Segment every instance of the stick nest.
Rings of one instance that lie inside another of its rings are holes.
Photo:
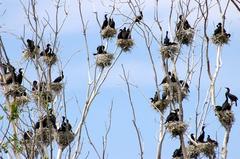
[[[39,48],[35,48],[33,52],[29,52],[31,51],[28,49],[27,48],[24,52],[23,50],[23,57],[25,60],[29,60],[33,59],[37,56],[39,55]]]
[[[152,102],[152,107],[157,111],[159,111],[164,112],[164,111],[167,107],[170,102],[170,100],[166,99],[164,100],[159,100],[153,103]]]
[[[192,43],[193,41],[194,34],[194,30],[190,28],[186,30],[182,29],[179,29],[176,34],[177,40],[182,44],[188,45]]]
[[[61,91],[63,87],[63,83],[51,83],[50,85],[51,91],[52,89],[55,93],[59,94]]]
[[[21,96],[19,97],[15,97],[15,98],[11,104],[13,104],[17,106],[22,106],[30,102],[30,101],[29,97],[25,96]]]
[[[188,155],[190,158],[194,158],[199,156],[201,153],[208,157],[213,156],[214,156],[215,152],[216,145],[213,143],[205,142],[207,143],[197,143],[197,145],[190,145],[187,149]]]
[[[43,144],[47,146],[53,141],[54,137],[55,129],[49,128],[39,128],[41,129],[37,129],[36,132],[36,140],[40,145]]]
[[[164,56],[166,58],[168,58],[173,57],[173,56],[178,54],[180,49],[180,46],[177,44],[172,44],[174,45],[170,45],[168,46],[162,45],[160,51],[163,57]]]
[[[43,57],[43,61],[49,66],[54,65],[57,61],[58,60],[56,54],[52,54],[54,55],[46,55]]]
[[[212,38],[212,42],[217,45],[229,44],[227,43],[231,40],[229,39],[230,37],[228,34],[224,33],[218,33],[220,34],[213,35]]]
[[[13,84],[15,83],[8,85],[7,84],[4,88],[4,95],[6,96],[10,96],[15,97],[17,94],[25,92],[26,89],[22,86],[18,84]]]
[[[225,111],[215,111],[216,115],[218,118],[223,127],[227,128],[226,129],[232,126],[232,125],[234,121],[234,115],[232,111],[227,110]]]
[[[117,46],[121,47],[124,52],[125,50],[125,52],[130,50],[134,44],[133,40],[131,39],[118,39],[117,42]]]
[[[73,141],[75,136],[73,132],[69,131],[58,131],[56,134],[56,140],[59,146],[64,149],[66,147]]]
[[[96,61],[96,65],[100,67],[104,67],[109,66],[111,65],[112,61],[114,58],[113,54],[105,53],[107,54],[97,54],[96,57],[97,55]]]
[[[179,101],[179,96],[180,94],[178,93],[179,91],[178,92],[178,87],[180,87],[181,94],[181,101],[182,100],[188,96],[189,90],[185,87],[180,85],[178,86],[177,82],[172,82],[171,85],[168,83],[163,84],[163,90],[169,97],[171,94],[171,90],[173,91],[172,95],[173,95],[172,97],[173,101]]]
[[[172,122],[168,122],[166,125],[167,132],[168,131],[173,135],[171,136],[175,137],[179,135],[184,133],[187,129],[187,124],[183,123],[185,122],[179,121],[176,121]]]
[[[114,37],[117,32],[116,29],[112,28],[108,25],[108,26],[101,31],[101,34],[103,38],[110,38]]]
[[[52,102],[54,98],[53,97],[52,93],[49,91],[37,91],[33,92],[33,97],[35,101],[36,102],[38,103],[38,100],[42,106],[47,106],[49,102]]]

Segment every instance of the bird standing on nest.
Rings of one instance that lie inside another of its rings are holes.
[[[205,130],[205,126],[203,124],[202,128],[202,132],[198,138],[197,141],[203,143],[204,143],[205,133],[204,128]]]
[[[107,14],[105,14],[104,18],[105,16],[105,20],[104,20],[101,28],[102,30],[106,28],[108,25],[108,21]]]
[[[231,106],[228,101],[228,90],[225,94],[226,99],[224,103],[222,105],[222,111],[226,111],[226,110],[230,111],[231,110]]]
[[[181,15],[179,17],[179,23],[178,21],[176,28],[177,26],[177,30],[183,29],[186,30],[191,28],[190,24],[188,22],[184,17],[185,16]]]
[[[175,110],[172,111],[174,112],[170,112],[170,113],[167,117],[165,123],[165,124],[169,122],[179,121],[179,119],[178,115],[179,109],[175,109]]]
[[[111,28],[115,29],[115,20],[114,22],[113,18],[109,18],[109,24],[108,24]]]
[[[22,84],[23,76],[23,71],[22,70],[24,69],[20,68],[19,71],[18,75],[16,77],[16,83],[20,85]]]
[[[237,106],[237,100],[238,100],[237,96],[234,95],[230,93],[230,89],[227,87],[226,88],[227,90],[226,94],[229,99],[230,99],[231,103],[234,102],[235,102],[235,106]]]
[[[54,80],[53,83],[60,83],[64,78],[63,70],[62,72],[61,70],[61,75]]]

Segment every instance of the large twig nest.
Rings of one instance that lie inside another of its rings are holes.
[[[43,144],[47,146],[53,141],[54,137],[55,129],[51,128],[40,128],[36,130],[36,134],[35,134],[36,136],[36,140],[40,145]]]
[[[133,40],[131,39],[118,39],[117,42],[117,46],[121,47],[124,52],[125,50],[125,52],[130,50],[134,44]]]
[[[40,48],[36,47],[33,52],[29,52],[31,51],[28,49],[27,48],[24,52],[23,50],[23,58],[27,60],[33,59],[37,56],[39,55],[39,49]]]
[[[47,106],[50,101],[51,103],[54,99],[52,93],[49,91],[36,91],[34,92],[33,93],[33,97],[36,103],[41,102],[39,103],[43,106]]]
[[[73,132],[69,131],[58,131],[56,134],[56,140],[59,146],[64,149],[66,147],[73,141],[75,136]]]
[[[194,158],[198,157],[201,153],[206,156],[209,157],[214,156],[215,152],[216,145],[213,143],[206,142],[204,143],[197,143],[197,145],[189,145],[189,147],[187,149],[188,155],[190,158]]]
[[[180,46],[178,44],[175,44],[171,45],[167,45],[169,46],[162,45],[160,51],[162,55],[166,58],[168,58],[173,57],[173,56],[178,54],[180,50]]]
[[[192,43],[194,35],[194,30],[191,28],[190,28],[186,30],[182,29],[179,29],[176,34],[177,39],[180,43],[188,45]]]
[[[26,89],[22,86],[21,85],[12,83],[13,84],[7,85],[4,87],[4,95],[6,96],[10,96],[14,97],[24,92],[25,92]]]
[[[108,26],[101,31],[101,34],[103,38],[110,38],[114,37],[117,32],[116,29],[112,28],[108,25]]]
[[[173,137],[177,137],[176,136],[184,133],[187,129],[187,124],[183,123],[185,122],[179,121],[173,121],[175,122],[170,122],[166,123],[166,127],[167,131],[171,133]]]
[[[231,127],[234,121],[234,115],[232,111],[226,110],[224,111],[215,111],[217,116],[218,117],[220,122],[222,125],[223,126],[227,129],[227,128]]]
[[[28,103],[29,103],[30,100],[28,96],[18,96],[20,97],[15,97],[12,103],[10,104],[15,104],[17,106],[22,106]]]
[[[179,101],[179,97],[180,93],[179,95],[178,91],[179,93],[178,88],[179,86],[180,88],[181,96],[181,100],[185,99],[188,96],[189,90],[185,87],[177,84],[177,82],[171,82],[171,84],[168,83],[164,83],[163,86],[163,90],[169,97],[171,94],[171,89],[172,91],[172,96],[171,98],[175,101]]]
[[[42,58],[45,58],[43,59],[45,63],[49,66],[54,65],[57,61],[58,60],[56,54],[51,54],[53,55],[46,55]]]
[[[171,158],[174,159],[183,159],[183,157],[173,157],[175,158]]]
[[[96,65],[102,67],[110,66],[114,57],[113,54],[106,53],[104,54],[97,54],[96,57],[97,55],[96,60]]]
[[[230,36],[229,34],[223,33],[218,33],[220,34],[213,35],[212,38],[212,42],[217,45],[219,45],[228,44]]]
[[[59,94],[61,91],[63,87],[63,83],[51,83],[50,85],[51,91],[52,89],[55,93]]]
[[[163,112],[167,107],[170,102],[170,100],[166,99],[164,100],[159,100],[155,102],[151,103],[151,104],[155,110]]]

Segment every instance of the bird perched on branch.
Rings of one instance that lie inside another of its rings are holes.
[[[229,99],[230,99],[231,103],[234,102],[235,102],[235,106],[237,106],[237,102],[238,98],[234,95],[230,93],[230,89],[227,87],[226,86],[227,91],[226,94]]]
[[[133,22],[141,23],[139,22],[143,19],[143,15],[142,11],[140,11],[140,15],[139,15],[135,17],[135,21]]]

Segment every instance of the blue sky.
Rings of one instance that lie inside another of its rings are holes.
[[[124,158],[129,159],[138,158],[138,152],[137,140],[134,128],[132,124],[132,117],[131,110],[128,99],[126,86],[124,82],[120,77],[122,74],[121,65],[122,63],[129,74],[129,81],[138,86],[138,89],[132,87],[132,98],[136,111],[137,123],[142,135],[144,150],[144,157],[148,159],[154,158],[156,153],[157,140],[159,127],[159,114],[152,109],[147,99],[153,96],[155,91],[154,76],[143,39],[135,32],[133,32],[133,38],[136,44],[130,53],[124,53],[114,67],[96,99],[91,107],[87,121],[88,128],[93,141],[100,152],[102,149],[102,137],[105,132],[105,125],[108,120],[109,107],[113,99],[113,104],[112,127],[109,135],[108,154],[110,159],[117,159]],[[71,60],[64,69],[65,75],[67,108],[69,120],[73,123],[80,119],[80,111],[85,101],[87,77],[87,70],[86,55],[77,4],[75,0],[69,0],[66,6],[69,13],[68,17],[59,37],[60,43],[60,48],[58,56],[61,57],[63,66],[71,56]],[[224,86],[230,87],[233,93],[238,95],[240,77],[237,69],[239,65],[240,33],[238,29],[240,18],[239,14],[231,3],[226,18],[226,30],[232,34],[230,44],[224,46],[222,57],[223,65],[218,76],[216,86],[216,90],[221,89],[217,101],[218,104],[222,104],[224,100]],[[20,36],[23,32],[23,25],[27,23],[23,10],[19,1],[10,0],[12,1],[3,0],[0,6],[0,12],[6,9],[5,14],[1,17],[0,26],[1,24],[0,33],[2,37],[7,51],[12,63],[17,66],[22,67],[26,65],[23,60],[21,53],[23,49],[22,43],[13,34]],[[101,21],[105,13],[109,13],[111,10],[108,6],[109,2],[104,1],[105,7],[98,1],[93,3],[83,1],[83,12],[85,20],[89,19],[88,28],[88,39],[90,46],[90,52],[94,53],[97,47],[101,42],[98,26],[94,17],[93,11],[97,11]],[[194,74],[189,97],[183,103],[185,120],[190,126],[188,131],[190,133],[195,130],[193,125],[195,116],[197,81],[200,66],[198,65]],[[228,159],[234,159],[239,156],[236,147],[240,147],[239,139],[240,123],[240,117],[236,116],[239,112],[239,107],[232,107],[235,114],[235,122],[233,126],[229,143]],[[210,109],[206,122],[206,132],[213,137],[217,134],[221,146],[222,144],[224,129],[217,120],[212,109]],[[142,5],[144,16],[144,22],[152,26],[152,30],[160,37],[160,35],[153,23],[153,0],[150,0]],[[164,142],[162,159],[169,159],[174,149],[178,148],[179,144],[178,139],[172,139],[168,133]],[[168,17],[170,5],[168,1],[160,2],[160,19],[164,32],[168,29]],[[221,19],[217,6],[215,6],[210,11],[208,34],[211,35],[215,26]],[[209,84],[206,68],[206,63],[204,63],[203,72],[203,76],[201,82],[201,107],[203,104]],[[159,47],[154,43],[152,49],[154,59],[157,67],[159,82],[163,76],[160,59]],[[39,2],[39,15],[45,16],[45,9],[49,12],[50,18],[54,18],[52,5],[52,1],[42,3]],[[199,59],[201,43],[199,40],[202,35],[203,27],[199,25],[196,41],[194,42],[196,59]],[[87,139],[84,135],[84,145],[82,158],[90,151],[89,159],[97,158]],[[180,59],[177,67],[180,78],[185,78],[186,66]],[[211,44],[209,54],[213,69],[215,65],[216,46]],[[118,27],[122,25],[124,18],[116,15],[113,15]],[[174,6],[172,26],[174,26],[178,8]],[[27,78],[34,80],[31,69],[26,70]],[[126,6],[122,5],[120,8],[124,13],[128,14],[129,10]],[[110,43],[110,51],[115,49],[115,38]],[[185,57],[188,50],[185,46],[182,50],[181,57]],[[59,71],[58,67],[54,67],[53,75],[58,77]],[[27,25],[26,38],[31,38],[32,35]],[[48,31],[44,38],[46,42],[51,42]],[[195,17],[193,14],[188,17],[190,24]],[[94,64],[94,58],[91,54],[91,64]],[[28,83],[24,82],[25,87],[29,87]],[[61,115],[57,118],[61,120]],[[77,124],[73,124],[75,129]],[[79,102],[77,105],[76,98]]]

